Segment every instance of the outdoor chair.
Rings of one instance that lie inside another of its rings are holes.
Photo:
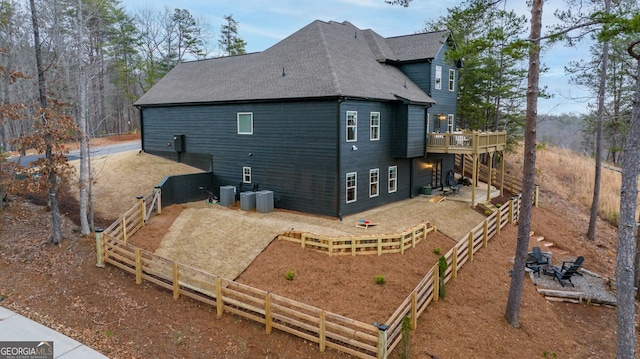
[[[443,192],[447,195],[451,193],[455,194],[459,192],[459,185],[455,179],[454,175],[452,171],[449,171],[446,181],[446,187],[443,188]]]
[[[571,286],[574,287],[574,285],[570,279],[575,275],[583,275],[577,271],[581,268],[581,267],[584,260],[584,256],[579,256],[576,260],[572,262],[564,261],[561,267],[553,267],[553,273],[554,277],[558,280],[562,287],[565,287],[563,281],[568,281]]]
[[[528,252],[528,257],[526,263],[526,267],[530,269],[534,274],[540,275],[540,269],[547,267],[551,265],[550,257],[549,254],[542,253],[540,247],[533,247],[532,252]]]

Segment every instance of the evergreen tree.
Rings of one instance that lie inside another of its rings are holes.
[[[238,36],[238,22],[232,18],[233,15],[225,15],[224,18],[226,22],[221,27],[221,32],[219,42],[219,46],[221,50],[223,50],[226,55],[231,56],[238,55],[246,53],[245,46],[246,46],[246,42]]]

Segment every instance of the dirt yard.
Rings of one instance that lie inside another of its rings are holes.
[[[214,309],[183,297],[174,302],[169,292],[147,283],[135,286],[134,277],[114,267],[95,268],[94,238],[78,238],[73,196],[65,195],[63,209],[70,219],[65,219],[65,239],[61,248],[49,245],[50,214],[44,208],[16,198],[0,216],[0,304],[62,332],[113,358],[175,357],[180,358],[344,358],[349,357],[330,349],[321,354],[316,344],[276,331],[267,336],[262,326],[228,314],[217,320]],[[525,283],[520,316],[521,329],[512,329],[503,318],[510,279],[508,275],[515,246],[517,227],[508,225],[500,236],[491,240],[447,287],[446,299],[432,304],[419,319],[417,330],[411,333],[411,358],[607,358],[615,356],[615,309],[582,305],[549,302],[537,293],[531,280]],[[439,232],[402,255],[335,257],[303,250],[294,243],[276,241],[269,245],[239,277],[238,281],[367,322],[384,321],[436,260],[433,248],[454,241]],[[594,243],[584,239],[588,213],[544,188],[541,207],[534,209],[532,231],[555,244],[551,249],[554,261],[584,255],[587,270],[607,276],[613,276],[615,262],[616,230],[603,222],[598,225],[599,237]],[[170,206],[154,219],[153,230],[145,235],[144,245],[151,249],[159,246],[161,237],[186,206]],[[373,281],[375,275],[383,275],[388,283],[379,286]],[[289,282],[283,275],[288,270],[295,270],[295,279]],[[120,177],[105,177],[118,180],[121,191],[127,189]],[[140,167],[133,166],[130,175],[135,179]],[[397,349],[390,358],[400,358]],[[114,193],[113,200],[122,197]]]

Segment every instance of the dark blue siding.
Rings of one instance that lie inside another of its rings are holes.
[[[397,104],[360,101],[346,101],[341,104],[340,109],[339,143],[340,153],[340,176],[339,180],[340,202],[339,213],[344,215],[356,213],[375,207],[411,197],[411,159],[397,158],[392,155],[397,144],[394,138],[394,125]],[[346,111],[357,111],[358,115],[357,142],[346,142]],[[350,172],[357,172],[357,202],[346,203],[346,174]],[[380,112],[380,140],[374,141],[370,140],[370,112]],[[371,169],[379,169],[379,195],[375,197],[369,197],[369,173]],[[388,170],[390,166],[397,166],[397,192],[388,193]],[[352,150],[354,144],[358,150]]]
[[[406,158],[425,156],[426,144],[425,119],[425,106],[420,106],[408,105],[407,128],[407,145]]]
[[[441,89],[435,89],[435,86],[431,86],[430,96],[434,99],[436,103],[433,107],[429,108],[430,120],[429,128],[431,132],[447,132],[447,121],[440,121],[438,129],[438,123],[435,119],[436,114],[454,114],[454,130],[456,126],[455,123],[457,121],[456,108],[457,104],[458,76],[458,69],[454,63],[445,59],[445,53],[448,49],[448,45],[444,44],[437,56],[433,60],[431,66],[432,67],[430,84],[435,84],[435,66],[442,66],[442,84]],[[450,68],[456,71],[454,91],[449,91],[448,87],[449,73]]]
[[[431,73],[431,64],[427,61],[423,61],[425,62],[402,64],[397,67],[408,77],[420,88],[426,93],[430,95],[431,89],[432,80]]]
[[[337,101],[309,101],[303,102],[182,106],[144,109],[144,132],[143,145],[146,152],[161,154],[173,160],[178,157],[173,149],[173,135],[185,134],[185,151],[182,155],[183,159],[208,157],[213,161],[214,190],[217,194],[221,185],[237,185],[238,191],[249,190],[256,184],[260,190],[273,190],[276,207],[318,214],[337,215],[337,174],[336,131]],[[253,112],[253,135],[237,135],[237,112]],[[242,166],[252,167],[252,184],[242,184]]]

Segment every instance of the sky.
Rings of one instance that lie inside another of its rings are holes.
[[[216,47],[221,25],[225,22],[222,16],[231,15],[238,23],[238,36],[247,42],[246,52],[258,52],[266,49],[315,20],[344,22],[348,21],[362,29],[370,29],[385,37],[405,35],[420,32],[427,20],[434,19],[447,14],[447,8],[457,5],[462,1],[440,0],[413,0],[408,8],[388,5],[382,0],[184,0],[121,0],[127,11],[133,13],[142,8],[162,10],[166,7],[170,9],[178,8],[188,10],[194,17],[203,19],[210,24],[212,36],[210,47]],[[540,88],[546,87],[546,91],[553,95],[553,99],[538,99],[538,115],[569,113],[586,113],[588,104],[596,100],[583,88],[570,84],[564,70],[570,61],[590,57],[587,43],[571,49],[558,44],[542,53],[542,63],[550,69],[540,77]],[[530,10],[524,0],[506,0],[506,7],[530,18]],[[553,15],[554,6],[562,2],[558,0],[546,4],[543,13],[543,26],[550,25],[556,21]]]

